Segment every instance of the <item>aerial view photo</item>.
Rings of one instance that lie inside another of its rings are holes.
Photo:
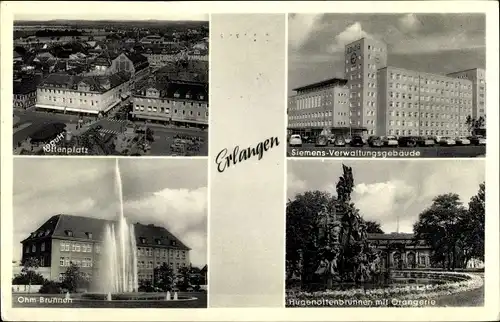
[[[13,147],[15,155],[97,155],[208,156],[208,66],[209,26],[208,15],[188,15],[160,20],[112,20],[105,18],[93,20],[30,16],[16,17],[14,24],[13,83]]]

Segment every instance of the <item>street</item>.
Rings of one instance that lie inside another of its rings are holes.
[[[312,142],[299,147],[287,147],[287,157],[351,157],[370,158],[401,157],[416,158],[414,157],[429,158],[478,157],[484,157],[486,153],[486,146],[453,146],[449,147],[443,146],[410,148],[402,147],[388,147],[374,148],[366,146],[361,148],[357,147],[337,147],[330,145],[326,147],[316,147]]]
[[[196,128],[172,127],[174,126],[167,127],[155,124],[146,125],[153,131],[154,141],[151,145],[151,150],[147,153],[148,155],[163,156],[172,155],[170,147],[173,142],[175,135],[198,136],[204,140],[199,150],[195,155],[204,156],[208,156],[208,130],[203,131]],[[15,147],[20,142],[25,140],[44,125],[55,122],[61,122],[67,124],[77,124],[79,117],[74,115],[32,111],[15,111],[14,113],[19,119],[18,126],[13,131],[13,146]],[[130,121],[111,118],[104,118],[96,121],[96,117],[83,117],[84,121],[91,120],[95,122],[90,125],[90,128],[101,127],[98,132],[117,135],[125,132],[126,126]],[[144,122],[135,122],[136,125],[144,125]]]

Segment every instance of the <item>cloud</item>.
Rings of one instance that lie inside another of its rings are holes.
[[[299,14],[301,15],[294,14],[290,14],[289,19],[288,33],[288,37],[289,45],[293,48],[300,48],[315,30],[317,23],[321,20],[322,15],[309,14]]]
[[[470,35],[464,32],[453,34],[441,34],[422,36],[418,38],[405,38],[393,43],[392,44],[391,52],[395,54],[409,54],[428,53],[448,51],[455,51],[459,50],[485,48],[485,40],[484,35]]]
[[[334,53],[343,52],[346,45],[362,38],[374,38],[374,36],[364,31],[360,22],[355,22],[347,27],[336,36],[335,37],[335,42],[328,47],[328,53]]]
[[[164,189],[154,193],[150,196],[139,200],[125,202],[124,209],[126,216],[132,216],[135,214],[141,214],[140,221],[150,223],[154,223],[165,227],[189,247],[193,249],[190,254],[193,265],[204,265],[206,262],[206,238],[207,232],[206,228],[207,216],[207,187],[192,190],[186,189]]]
[[[414,13],[409,13],[398,20],[400,28],[401,28],[405,31],[409,32],[418,30],[421,26],[421,22],[420,21]]]
[[[287,177],[287,190],[288,188],[287,194],[288,198],[293,198],[299,193],[303,192],[307,188],[306,181],[300,179],[292,172],[288,172]]]
[[[369,220],[381,219],[391,217],[399,211],[412,203],[416,200],[416,189],[405,182],[401,180],[395,180],[393,181],[389,181],[373,183],[369,184],[361,183],[355,186],[353,192],[353,199],[360,210]]]

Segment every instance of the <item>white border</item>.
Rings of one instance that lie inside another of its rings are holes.
[[[408,12],[487,13],[487,66],[486,71],[488,88],[487,95],[489,143],[486,160],[487,185],[486,246],[486,271],[485,308],[368,309],[282,309],[191,309],[187,310],[175,309],[136,309],[132,310],[114,309],[79,309],[77,314],[71,309],[11,309],[10,286],[12,247],[4,247],[2,255],[2,289],[7,291],[2,293],[2,317],[7,320],[30,320],[34,318],[41,321],[59,320],[88,321],[132,321],[141,320],[162,321],[166,320],[189,321],[195,320],[206,321],[218,320],[233,321],[255,320],[296,321],[313,319],[318,321],[339,320],[413,321],[442,320],[465,320],[474,321],[499,319],[499,296],[498,197],[498,141],[499,133],[497,125],[499,100],[495,89],[499,87],[498,76],[498,3],[493,1],[413,2],[365,2],[361,4],[354,2],[201,2],[197,3],[135,2],[120,3],[116,2],[5,2],[1,4],[2,66],[1,81],[2,93],[1,97],[2,149],[1,157],[3,174],[1,183],[2,197],[1,207],[2,213],[2,245],[10,245],[12,241],[12,175],[12,114],[9,108],[12,104],[12,70],[11,66],[12,58],[12,13],[17,12],[79,12],[83,15],[95,12],[111,12],[116,16],[173,10],[189,12],[230,13],[276,13],[297,12],[308,13],[325,12],[348,13],[404,13]]]

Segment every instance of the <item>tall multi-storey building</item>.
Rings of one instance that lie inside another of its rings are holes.
[[[22,263],[30,258],[38,259],[40,264],[39,273],[49,280],[61,280],[68,266],[72,263],[80,267],[81,272],[91,278],[98,278],[102,251],[102,244],[104,237],[104,228],[110,221],[88,217],[59,214],[52,217],[39,227],[21,242],[23,246]],[[189,253],[190,249],[166,229],[158,226],[135,223],[134,228],[136,237],[138,266],[138,280],[153,280],[154,268],[166,263],[173,269],[174,273],[178,273],[180,268],[190,265]]]
[[[463,136],[468,135],[468,129],[465,120],[472,112],[472,82],[465,79],[446,77],[448,76],[425,73],[392,67],[388,67],[377,70],[378,95],[376,129],[376,135],[394,135],[399,136],[412,135]]]
[[[367,134],[371,135],[375,134],[377,126],[377,118],[376,114],[377,108],[377,70],[387,66],[387,47],[385,43],[371,38],[362,38],[345,46],[345,77],[348,81],[348,85],[350,92],[350,116],[351,128],[355,128],[366,129]]]
[[[37,89],[37,93],[36,108],[47,110],[81,113],[94,115],[99,114],[105,114],[110,110],[121,102],[122,95],[130,91],[130,74],[119,72],[111,75],[93,76],[86,76],[62,74],[51,74],[40,83]]]
[[[486,109],[486,79],[485,70],[480,68],[471,69],[455,72],[447,75],[456,78],[467,79],[472,81],[472,88],[473,100],[472,115],[471,115],[474,119],[478,119],[480,117],[485,117]]]
[[[288,100],[288,127],[294,133],[298,133],[306,135],[314,135],[320,133],[323,128],[328,128],[335,132],[336,130],[341,131],[349,127],[349,90],[346,85],[348,80],[342,79],[335,78],[293,89],[297,93]]]

